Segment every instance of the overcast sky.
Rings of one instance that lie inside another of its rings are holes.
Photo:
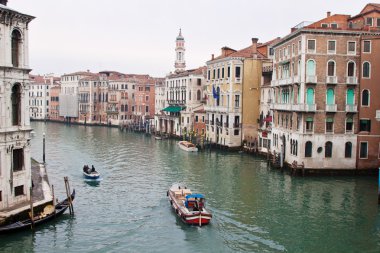
[[[126,73],[149,74],[156,77],[162,77],[174,69],[175,51],[175,39],[181,27],[185,39],[187,68],[193,68],[204,65],[212,54],[219,55],[221,47],[226,46],[236,49],[247,47],[251,42],[252,37],[259,37],[259,43],[287,35],[292,27],[303,21],[316,21],[325,17],[327,11],[337,14],[357,15],[368,2],[364,0],[291,0],[287,1],[277,0],[256,1],[252,0],[102,0],[8,0],[8,6],[20,12],[37,17],[31,22],[29,32],[30,64],[34,74],[54,73],[58,75],[83,70],[95,72],[106,70],[113,70]]]

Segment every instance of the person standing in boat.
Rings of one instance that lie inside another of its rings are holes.
[[[93,164],[92,167],[91,172],[95,172],[95,168]]]

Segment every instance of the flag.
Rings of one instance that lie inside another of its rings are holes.
[[[213,85],[213,98],[215,99],[219,99],[219,91],[218,93]]]

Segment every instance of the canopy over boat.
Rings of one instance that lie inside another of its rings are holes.
[[[199,199],[204,198],[204,195],[203,194],[195,193],[196,194],[191,194],[186,196],[186,198],[187,200],[191,198],[198,198]]]

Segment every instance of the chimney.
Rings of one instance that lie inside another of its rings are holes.
[[[0,4],[2,4],[6,6],[8,1],[9,0],[0,0]]]
[[[327,18],[329,18],[331,16],[331,12],[329,10],[327,13]]]
[[[214,60],[214,54],[211,55],[211,60]]]
[[[252,50],[253,54],[256,54],[257,52],[257,46],[258,38],[254,38],[250,39],[252,40]]]

